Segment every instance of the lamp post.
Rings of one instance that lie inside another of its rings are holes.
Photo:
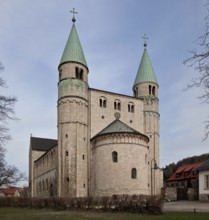
[[[154,174],[155,174],[155,170],[159,169],[159,167],[158,167],[155,159],[153,158],[151,161],[151,195],[153,195],[153,191],[155,195],[155,175],[154,176],[154,182],[153,179],[153,171],[154,169]],[[153,161],[154,163],[154,168],[153,165]],[[154,187],[154,191],[153,189]]]

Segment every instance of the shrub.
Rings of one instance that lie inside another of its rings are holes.
[[[69,198],[37,198],[15,197],[0,197],[0,207],[25,207],[43,209],[41,208],[46,208],[62,210],[73,210],[71,209],[88,210],[90,209],[95,210],[101,210],[105,212],[109,211],[110,212],[125,212],[147,214],[160,214],[162,211],[162,199],[158,196],[136,195],[131,196],[127,195],[115,195],[111,197],[104,196],[102,197],[91,197]]]

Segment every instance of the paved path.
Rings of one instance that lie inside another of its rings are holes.
[[[190,212],[194,212],[194,209],[197,212],[209,212],[209,203],[196,201],[178,201],[174,202],[168,202],[164,203],[163,207],[163,211],[165,212],[174,211],[184,212],[182,211]]]

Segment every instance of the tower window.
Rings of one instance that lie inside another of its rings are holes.
[[[112,154],[112,160],[114,163],[118,162],[118,153],[115,151],[113,151]]]
[[[77,79],[79,79],[83,80],[83,69],[78,67],[76,67],[75,70],[75,75]]]
[[[134,96],[137,97],[138,95],[138,87],[135,87],[133,91],[134,91]]]
[[[69,177],[67,177],[66,180],[68,183],[70,181]]]
[[[155,96],[156,92],[155,86],[153,86],[149,85],[149,95],[151,95]]]
[[[62,74],[62,69],[60,69],[59,72],[59,82],[61,80]]]
[[[99,106],[103,108],[106,108],[107,106],[107,101],[105,97],[101,96],[99,100]]]
[[[150,84],[149,86],[149,95],[151,95],[152,90],[152,86]]]
[[[133,179],[137,179],[137,172],[136,168],[132,168],[131,173],[131,178]]]
[[[82,156],[83,160],[85,160],[85,155]]]
[[[116,99],[114,102],[114,109],[117,110],[121,110],[121,104],[120,100]]]
[[[66,156],[69,156],[69,154],[67,150],[65,153]]]
[[[155,86],[153,86],[152,89],[152,95],[155,96]]]

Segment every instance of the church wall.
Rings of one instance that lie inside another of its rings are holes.
[[[136,194],[148,194],[148,182],[147,157],[148,151],[147,142],[142,138],[136,135],[130,134],[120,134],[114,135],[102,136],[94,139],[92,145],[92,162],[91,185],[91,192],[92,196],[111,196],[115,194],[127,194],[131,195]],[[112,152],[117,152],[118,158],[118,162],[113,162]],[[136,168],[137,172],[136,178],[132,178],[131,174],[132,168]]]
[[[31,189],[31,196],[34,196],[34,170],[35,169],[34,166],[34,161],[35,161],[45,153],[47,151],[42,151],[32,150],[30,146],[29,159],[29,186]]]
[[[143,105],[143,101],[139,99],[129,96],[122,95],[103,91],[90,89],[89,91],[89,95],[90,107],[89,106],[90,113],[91,131],[91,138],[101,131],[103,129],[108,125],[115,120],[115,118],[114,113],[119,112],[121,116],[120,120],[125,123],[129,126],[142,133],[144,133],[144,128],[143,123],[144,125]],[[106,107],[101,107],[100,104],[100,99],[105,97],[106,101]],[[119,109],[115,109],[114,102],[119,100],[120,102],[120,111]],[[133,104],[134,108],[133,112],[129,112],[128,105],[130,105]]]
[[[39,159],[34,162],[34,187],[33,192],[34,196],[47,196],[54,196],[56,195],[55,190],[56,192],[56,179],[57,159],[57,146],[52,148],[48,151],[48,152],[42,155]]]

